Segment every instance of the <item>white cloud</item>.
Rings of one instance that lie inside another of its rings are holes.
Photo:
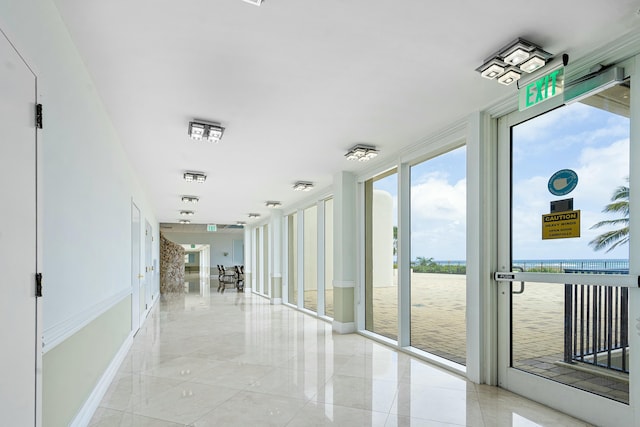
[[[453,184],[449,183],[446,177],[443,173],[432,173],[422,178],[420,184],[412,186],[411,191],[412,217],[416,221],[442,220],[451,221],[465,222],[466,214],[466,179],[462,179]]]
[[[423,176],[418,179],[419,183],[412,186],[411,191],[411,200],[412,208],[411,212],[412,224],[411,234],[412,240],[412,258],[414,259],[418,256],[433,257],[440,260],[461,260],[465,258],[466,226],[466,180],[462,179],[454,183],[449,183],[446,174],[441,172],[435,172]]]

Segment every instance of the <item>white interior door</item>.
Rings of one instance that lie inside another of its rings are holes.
[[[3,424],[18,426],[37,425],[40,389],[37,385],[37,368],[41,359],[39,342],[37,338],[37,300],[35,294],[35,275],[37,271],[37,233],[36,196],[37,192],[36,133],[34,118],[36,95],[36,77],[0,31],[0,269],[2,273],[0,307],[0,339],[2,346],[0,353],[0,412]]]
[[[499,306],[499,385],[598,425],[633,425],[634,388],[632,351],[633,331],[638,315],[630,301],[638,292],[638,276],[628,272],[638,270],[630,256],[629,231],[633,218],[629,213],[629,188],[640,188],[637,176],[631,174],[630,113],[630,82],[626,82],[567,106],[556,100],[549,106],[514,113],[499,120],[499,142],[498,271],[496,276]],[[598,250],[597,242],[608,233],[618,233],[619,237]],[[622,209],[606,211],[611,203],[622,204]]]
[[[132,298],[132,330],[135,334],[140,326],[140,318],[144,310],[141,310],[141,304],[143,307],[144,302],[143,281],[143,275],[140,268],[141,232],[141,227],[140,210],[132,201],[131,218],[131,276]]]
[[[145,292],[145,296],[146,300],[145,305],[145,312],[150,307],[151,307],[153,291],[153,282],[155,275],[153,270],[152,259],[152,230],[151,226],[148,221],[145,220]]]

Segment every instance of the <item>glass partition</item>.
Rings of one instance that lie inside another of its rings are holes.
[[[318,238],[317,215],[317,205],[314,205],[304,210],[304,278],[303,289],[304,287],[304,308],[316,312],[317,310],[317,298],[318,254]]]
[[[365,324],[366,330],[397,340],[398,322],[398,289],[396,257],[397,249],[397,199],[398,177],[395,169],[365,182]]]
[[[334,317],[333,292],[333,230],[333,199],[327,199],[324,204],[325,208],[325,225],[324,223],[325,254],[324,258],[325,262],[324,266],[325,276],[325,316]]]

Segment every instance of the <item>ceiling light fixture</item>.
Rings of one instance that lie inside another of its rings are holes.
[[[293,185],[293,189],[296,191],[309,191],[313,188],[314,184],[311,182],[302,181],[298,181]]]
[[[250,218],[259,218],[260,216],[260,214],[258,213],[249,213],[248,216]]]
[[[499,77],[497,78],[498,82],[504,85],[509,85],[517,81],[521,77],[521,73],[513,69],[511,69]]]
[[[246,225],[246,221],[237,221],[236,223],[237,225],[242,226]]]
[[[207,178],[206,174],[198,172],[185,172],[183,175],[184,180],[188,182],[194,182],[203,183],[205,182]]]
[[[282,206],[282,203],[278,201],[268,201],[264,204],[268,207],[271,208],[276,208]]]
[[[185,216],[193,216],[195,212],[194,211],[186,210],[182,210],[181,212],[180,210],[180,215]]]
[[[225,129],[218,124],[211,123],[197,122],[193,121],[189,123],[188,134],[190,138],[196,140],[200,140],[205,139],[210,142],[219,142],[223,135]]]
[[[548,61],[552,58],[551,54],[545,51],[539,46],[520,38],[518,38],[505,46],[485,61],[484,64],[476,69],[482,76],[488,79],[496,79],[500,84],[509,85],[517,81],[521,77],[522,72],[531,73],[545,66]]]
[[[348,160],[355,160],[363,162],[368,161],[374,158],[378,155],[379,151],[375,146],[360,144],[358,144],[349,149],[345,156]]]
[[[198,197],[194,196],[186,196],[186,195],[181,197],[181,201],[185,203],[194,203],[192,204],[198,203],[199,199]]]
[[[258,6],[259,6],[265,1],[263,0],[242,0],[244,1],[251,4]]]
[[[531,73],[535,71],[540,68],[544,67],[546,64],[546,60],[536,54],[532,56],[526,61],[519,65],[520,70],[525,71],[523,72]]]
[[[182,219],[184,220],[179,220],[179,223],[182,224],[190,224],[191,221],[190,220],[186,220]]]

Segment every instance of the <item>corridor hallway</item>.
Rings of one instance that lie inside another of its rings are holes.
[[[222,294],[210,289],[208,283],[191,282],[185,289],[187,293],[162,297],[150,313],[91,422],[91,426],[312,426],[325,425],[348,426],[583,426],[587,424],[496,387],[476,385],[462,378],[356,334],[333,335],[330,324],[285,306],[269,304],[268,300],[248,292],[243,294],[232,290]]]

